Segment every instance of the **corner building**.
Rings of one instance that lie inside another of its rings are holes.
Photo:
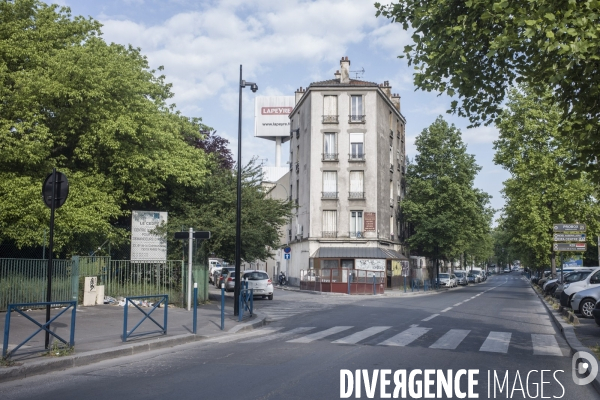
[[[284,265],[292,284],[297,284],[304,271],[310,269],[369,269],[369,265],[385,266],[389,276],[400,260],[407,260],[403,243],[405,231],[399,220],[399,205],[405,193],[405,118],[400,111],[400,96],[392,93],[388,81],[380,84],[350,78],[350,59],[343,57],[333,79],[310,84],[306,89],[300,88],[295,93],[295,106],[290,114],[290,151],[289,194],[296,207],[287,238],[291,248],[291,257]]]

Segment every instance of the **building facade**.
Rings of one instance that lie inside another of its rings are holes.
[[[287,237],[282,241],[290,244],[291,256],[287,263],[287,274],[293,284],[297,284],[303,270],[311,268],[359,268],[370,261],[358,257],[362,254],[382,254],[390,267],[390,259],[404,259],[405,250],[402,241],[399,204],[405,192],[405,118],[401,112],[399,95],[393,95],[388,82],[381,84],[349,78],[350,60],[345,56],[340,62],[340,70],[336,71],[334,79],[312,83],[305,89],[301,88],[296,91],[296,103],[290,115],[290,147],[289,196],[296,206]],[[382,252],[372,252],[377,247]]]

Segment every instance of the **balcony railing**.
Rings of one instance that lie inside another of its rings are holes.
[[[362,238],[364,237],[364,233],[361,231],[354,231],[356,232],[350,231],[349,233],[349,237],[352,238]]]
[[[365,115],[349,115],[349,123],[365,123],[366,121]]]
[[[338,197],[338,192],[327,192],[323,191],[322,194],[322,199],[337,199]]]
[[[390,136],[392,139],[394,135],[394,131],[392,130],[390,130]]]
[[[322,153],[322,160],[325,161],[338,161],[338,153]]]
[[[339,116],[337,115],[323,115],[322,118],[322,123],[327,124],[338,124],[339,122]]]
[[[300,170],[299,166],[299,162],[296,162],[295,167],[296,172],[299,173]]]
[[[395,199],[391,198],[390,199],[390,207],[394,207],[394,206],[396,203]]]
[[[392,164],[394,163],[390,164],[390,172],[393,172],[394,170],[394,164]]]
[[[337,231],[322,231],[322,237],[325,238],[336,238],[337,236]]]
[[[361,162],[365,161],[365,154],[363,153],[352,153],[350,154],[349,155],[349,161],[352,162],[352,161]]]
[[[365,192],[349,192],[349,199],[365,199]]]

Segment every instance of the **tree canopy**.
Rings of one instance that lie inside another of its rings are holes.
[[[504,183],[503,195],[506,201],[500,225],[510,236],[510,247],[518,253],[518,257],[528,265],[538,267],[546,267],[551,265],[553,235],[552,224],[578,222],[588,224],[588,238],[594,238],[599,231],[600,207],[597,202],[597,188],[592,182],[588,173],[573,172],[568,166],[573,158],[572,150],[563,142],[556,139],[561,119],[561,111],[549,92],[541,97],[526,86],[510,91],[507,106],[501,115],[499,124],[500,136],[495,143],[496,154],[494,161],[505,168],[512,176]],[[592,239],[589,244],[595,246]]]
[[[416,250],[421,254],[437,259],[451,260],[459,257],[461,253],[470,249],[474,255],[487,255],[489,246],[476,242],[484,240],[484,236],[489,234],[492,212],[488,205],[489,195],[473,187],[475,177],[480,168],[475,162],[473,155],[467,154],[465,145],[462,141],[460,132],[454,125],[450,125],[440,116],[416,138],[415,142],[418,154],[408,168],[407,175],[407,195],[401,204],[403,217],[412,226],[414,233],[407,239],[412,251]]]
[[[95,20],[71,16],[69,9],[30,0],[0,1],[0,241],[10,240],[20,246],[41,245],[50,212],[41,202],[41,185],[54,166],[68,177],[71,188],[68,200],[56,213],[55,248],[65,251],[87,251],[90,243],[102,243],[106,237],[118,238],[129,234],[114,227],[116,220],[127,218],[132,209],[161,208],[161,193],[178,188],[200,188],[208,174],[206,153],[189,145],[184,138],[201,138],[201,131],[206,129],[198,120],[182,116],[167,102],[172,96],[171,87],[157,71],[151,70],[140,49],[107,43],[101,37],[100,24]]]
[[[377,14],[403,25],[404,29],[413,29],[413,44],[406,46],[404,51],[409,63],[415,66],[414,82],[418,89],[456,95],[461,99],[452,102],[450,110],[468,118],[473,124],[492,123],[498,118],[508,89],[516,83],[526,83],[533,92],[541,96],[550,88],[553,100],[561,113],[561,130],[555,134],[569,143],[576,156],[571,162],[581,170],[597,170],[596,157],[600,150],[600,1],[509,0],[472,0],[444,1],[406,0],[386,5],[375,3]]]

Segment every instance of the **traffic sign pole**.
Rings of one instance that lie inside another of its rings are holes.
[[[187,310],[190,311],[191,309],[191,302],[192,280],[192,255],[193,237],[194,231],[193,233],[193,228],[189,228],[188,263],[188,287],[187,306]]]
[[[53,168],[52,175],[52,190],[50,223],[49,240],[49,252],[47,270],[47,291],[46,302],[48,303],[46,306],[46,325],[50,320],[50,304],[51,300],[52,278],[53,256],[53,246],[54,224],[56,201],[56,168]],[[45,330],[45,349],[49,349],[49,331]]]

